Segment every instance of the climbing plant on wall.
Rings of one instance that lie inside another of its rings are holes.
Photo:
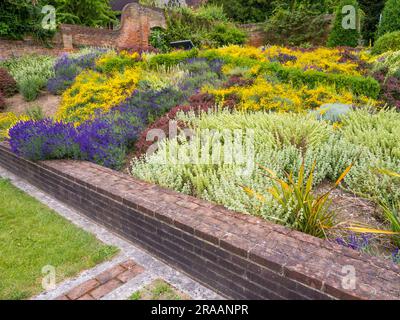
[[[34,35],[36,38],[43,39],[51,35],[53,33],[42,28],[41,22],[44,15],[41,12],[43,4],[45,5],[43,0],[2,0],[0,3],[0,37],[15,39],[21,39],[25,35],[29,34]]]

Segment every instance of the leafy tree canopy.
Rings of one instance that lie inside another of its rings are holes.
[[[0,0],[0,37],[15,39],[20,39],[29,34],[41,39],[51,36],[52,32],[43,29],[41,23],[44,16],[41,9],[46,5],[53,5],[56,9],[57,22],[65,23],[78,24],[95,27],[104,26],[116,20],[115,12],[112,11],[108,0]]]
[[[381,23],[378,28],[378,37],[382,36],[387,33],[391,32],[398,31],[400,30],[400,0],[387,0],[382,14],[382,19]]]

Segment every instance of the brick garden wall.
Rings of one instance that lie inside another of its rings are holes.
[[[59,33],[62,38],[63,44],[64,49],[71,50],[77,47],[85,46],[104,47],[115,47],[119,32],[114,30],[98,28],[94,28],[77,25],[61,24]]]
[[[97,28],[92,28],[74,25],[61,25],[60,29],[60,33],[63,40],[64,48],[70,50],[80,46],[111,47],[122,49],[147,50],[151,47],[148,40],[152,27],[166,27],[164,11],[156,8],[143,6],[138,3],[134,2],[125,6],[122,13],[121,26],[119,30],[113,30]]]
[[[48,48],[39,43],[36,42],[30,39],[23,40],[19,41],[15,41],[0,39],[0,59],[4,59],[9,58],[13,56],[21,56],[34,53],[39,54],[51,55],[56,56],[60,54],[60,53],[64,51],[62,46],[61,41],[57,36],[54,40],[53,46],[52,48]]]
[[[248,37],[247,44],[251,46],[258,47],[262,46],[266,44],[267,36],[266,32],[264,30],[264,24],[260,23],[259,24],[255,23],[256,24],[243,24],[239,25],[240,28],[247,33]]]
[[[400,299],[400,268],[391,263],[276,225],[257,218],[230,211],[210,203],[137,180],[124,174],[86,162],[72,161],[47,161],[36,163],[22,159],[14,155],[6,144],[0,144],[0,164],[60,200],[76,208],[91,219],[144,248],[150,252],[229,298],[244,299]],[[355,269],[355,288],[346,289],[346,266]]]
[[[7,58],[13,56],[19,56],[30,53],[53,55],[58,55],[62,52],[67,51],[71,51],[83,46],[104,47],[109,47],[121,49],[140,50],[148,50],[150,47],[148,40],[152,27],[161,27],[166,28],[166,22],[163,10],[155,8],[143,6],[135,2],[126,5],[122,14],[121,27],[117,30],[113,30],[102,28],[94,28],[76,25],[64,24],[60,25],[59,31],[50,42],[53,48],[47,48],[31,39],[27,39],[23,41],[12,41],[0,39],[0,58]]]

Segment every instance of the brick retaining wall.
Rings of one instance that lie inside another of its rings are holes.
[[[127,175],[86,162],[62,160],[35,163],[15,156],[6,144],[0,144],[0,164],[60,200],[76,208],[91,219],[144,248],[168,263],[179,268],[199,281],[230,298],[245,299],[400,299],[400,268],[391,263],[279,226],[257,218],[230,211],[220,206],[137,180]],[[355,289],[344,289],[349,267],[355,269]]]

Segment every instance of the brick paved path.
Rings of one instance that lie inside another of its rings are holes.
[[[56,298],[55,300],[97,300],[112,292],[114,290],[143,272],[144,270],[143,266],[138,265],[132,260],[127,260],[97,275],[94,279],[88,280],[74,288],[65,294]]]

